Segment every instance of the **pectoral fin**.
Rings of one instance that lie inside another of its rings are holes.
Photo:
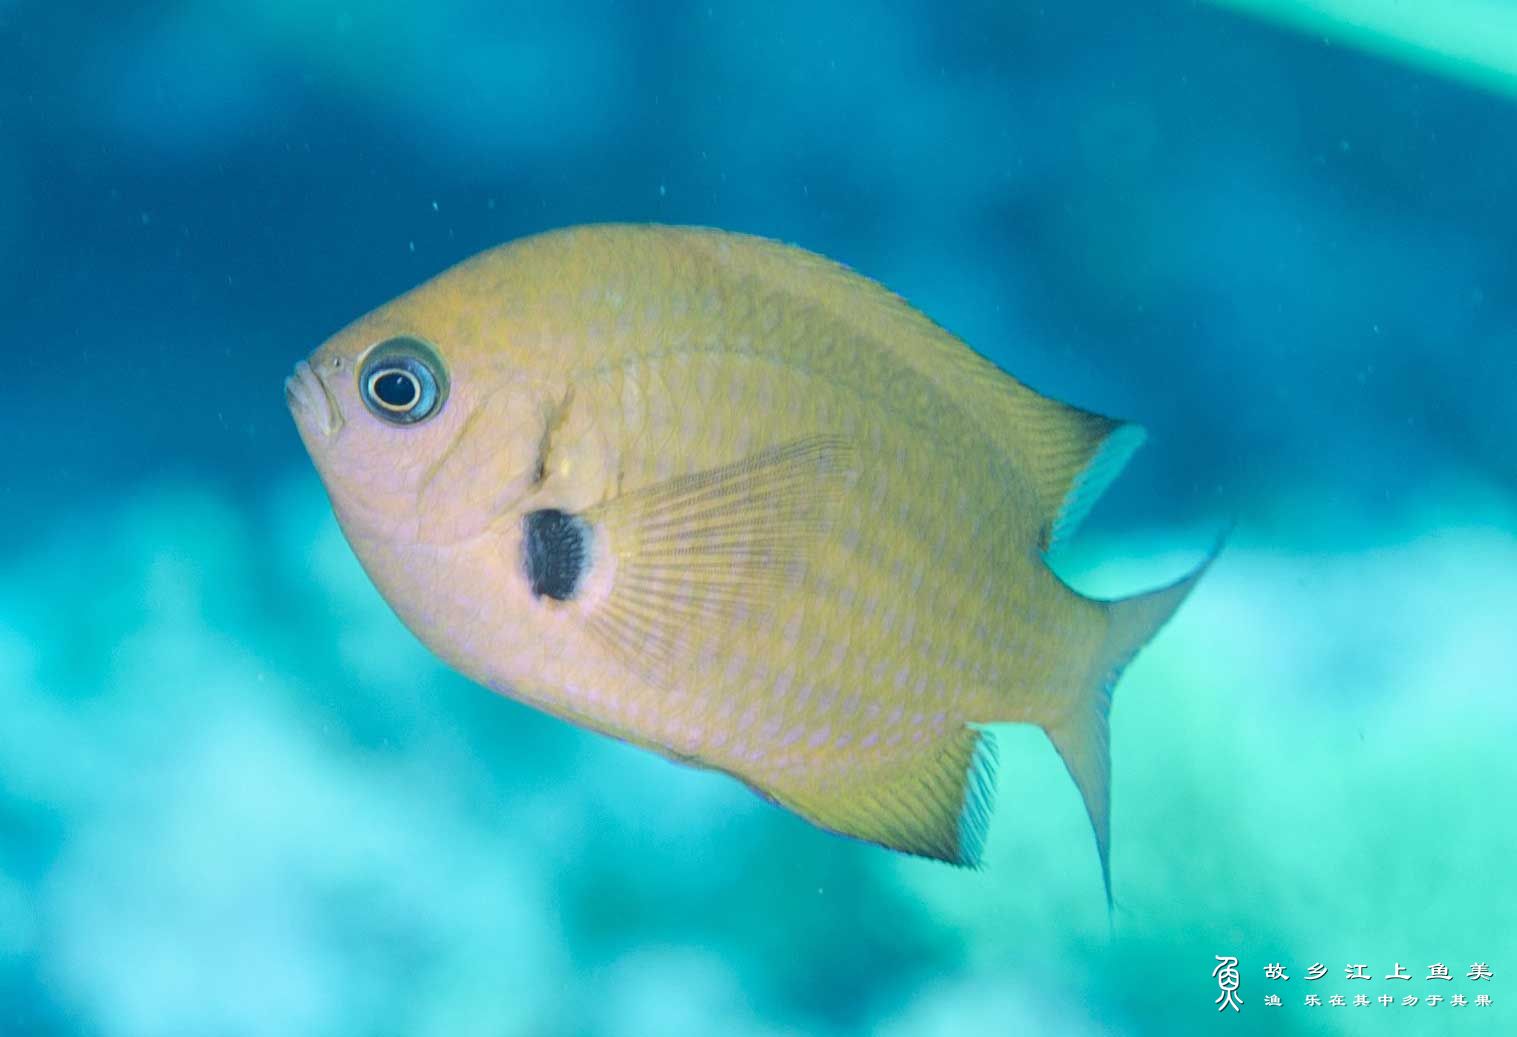
[[[588,628],[614,653],[656,685],[668,682],[670,669],[704,646],[717,646],[736,624],[762,622],[779,590],[804,583],[810,560],[832,527],[838,502],[856,477],[854,451],[848,440],[820,435],[775,446],[730,464],[631,491],[586,512],[583,518],[605,538],[614,563],[608,595],[588,614]]]

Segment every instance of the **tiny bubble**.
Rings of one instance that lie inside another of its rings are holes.
[[[439,212],[439,204],[435,199],[431,203],[431,207],[434,212]]]
[[[667,194],[667,188],[665,184],[660,184],[658,190],[659,196],[664,198]]]
[[[408,248],[411,253],[415,253],[415,246],[414,241],[408,241]]]

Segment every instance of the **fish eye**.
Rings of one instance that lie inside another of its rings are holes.
[[[446,373],[434,349],[419,339],[403,336],[385,340],[374,347],[359,370],[359,392],[371,413],[389,423],[399,425],[415,424],[432,416],[440,410],[447,393]]]

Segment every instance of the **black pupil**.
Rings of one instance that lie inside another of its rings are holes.
[[[413,377],[406,373],[391,371],[381,375],[373,382],[373,391],[376,397],[387,406],[398,409],[406,408],[414,405],[418,395],[418,388]]]

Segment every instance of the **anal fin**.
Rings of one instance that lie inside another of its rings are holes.
[[[993,734],[967,725],[880,772],[862,773],[856,779],[804,789],[763,790],[813,823],[830,831],[903,852],[967,867],[979,867],[994,801],[996,752]]]

